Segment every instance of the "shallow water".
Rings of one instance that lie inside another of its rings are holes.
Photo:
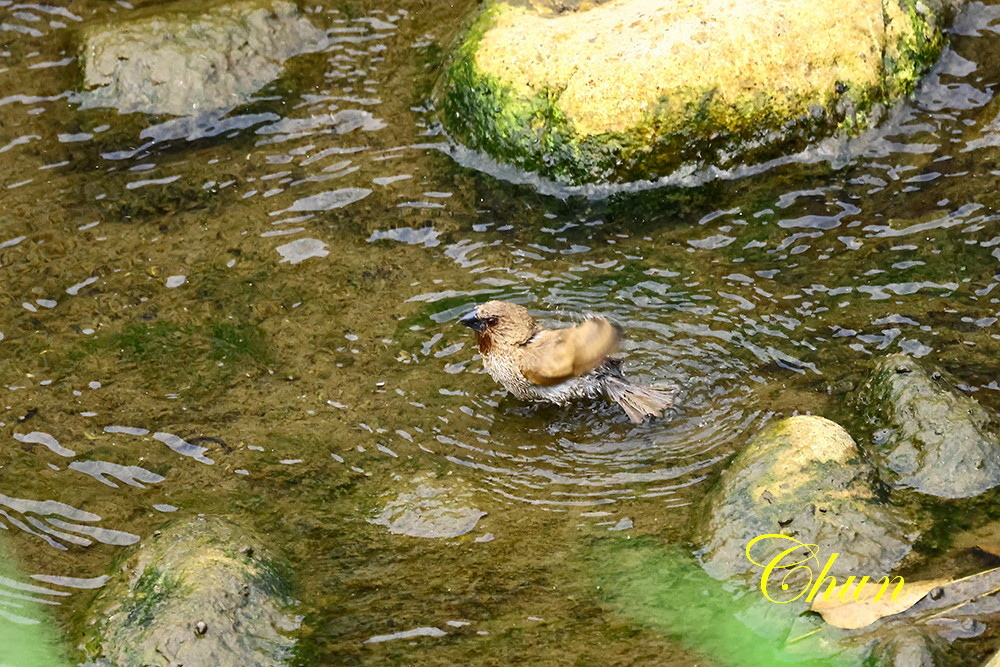
[[[948,368],[988,408],[1000,407],[997,371],[1000,252],[998,213],[1000,5],[971,3],[958,19],[947,50],[912,101],[896,108],[880,129],[848,142],[830,141],[803,155],[730,174],[676,174],[654,189],[642,184],[613,193],[503,180],[488,162],[451,148],[428,101],[446,48],[475,3],[443,8],[405,2],[310,4],[310,16],[333,37],[326,52],[301,57],[254,102],[214,121],[184,121],[77,108],[73,34],[82,24],[132,12],[127,6],[81,0],[57,6],[0,2],[0,443],[0,524],[25,577],[74,647],[87,630],[86,606],[123,554],[170,520],[202,514],[229,514],[266,534],[295,570],[303,664],[507,662],[713,664],[713,659],[619,610],[597,583],[592,548],[639,537],[685,547],[700,500],[723,461],[770,419],[811,411],[857,426],[850,399],[869,359],[900,350]],[[602,312],[625,325],[627,370],[638,381],[677,383],[683,390],[673,419],[634,426],[612,406],[538,407],[511,400],[482,371],[470,333],[453,322],[472,305],[491,297],[523,302],[547,323],[571,322],[585,312]],[[423,538],[391,533],[382,511],[421,484],[450,489],[456,504],[486,513],[471,532],[456,538]],[[447,633],[441,637],[396,635],[429,626]]]

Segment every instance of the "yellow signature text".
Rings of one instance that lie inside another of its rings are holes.
[[[805,601],[811,602],[820,594],[826,602],[838,587],[838,580],[829,573],[839,554],[833,552],[825,561],[821,561],[818,545],[804,543],[792,537],[780,534],[766,534],[754,538],[746,545],[746,557],[753,564],[763,569],[760,582],[761,591],[767,600],[781,604],[792,602],[805,596]],[[846,578],[837,595],[841,601],[879,601],[893,582],[897,582],[889,598],[895,600],[904,585],[904,579],[900,576],[892,577],[884,576],[873,582],[869,576],[863,576],[859,579],[852,575]],[[765,563],[756,561],[750,550],[759,542],[771,554],[775,548],[782,550]],[[863,592],[869,584],[878,588],[873,598],[866,597]],[[825,584],[825,592],[819,593]],[[815,575],[816,568],[820,574]]]

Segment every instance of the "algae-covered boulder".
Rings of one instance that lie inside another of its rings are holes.
[[[871,485],[874,473],[849,434],[836,423],[818,416],[796,416],[768,426],[739,453],[718,481],[709,496],[697,538],[705,569],[716,578],[737,578],[757,582],[762,577],[764,566],[795,543],[791,540],[818,546],[817,553],[805,563],[811,574],[805,569],[794,571],[785,568],[797,558],[784,558],[772,580],[780,581],[786,572],[797,585],[801,576],[817,576],[832,555],[837,555],[828,573],[838,577],[852,575],[880,577],[889,573],[910,552],[915,528],[896,509],[879,501]],[[787,536],[761,540],[750,550],[755,562],[749,561],[745,553],[751,540],[765,535]],[[809,553],[802,548],[788,555],[805,558]]]
[[[685,164],[728,166],[800,147],[808,140],[839,127],[864,127],[876,106],[910,92],[922,72],[935,60],[943,44],[940,26],[947,0],[696,0],[681,3],[665,0],[489,0],[458,46],[443,90],[446,127],[462,142],[528,170],[571,183],[636,180],[662,176]]]
[[[81,100],[84,107],[113,107],[122,112],[141,112],[158,114],[189,115],[233,107],[248,100],[251,94],[280,75],[285,60],[293,56],[322,48],[326,34],[303,16],[295,4],[286,0],[235,0],[231,2],[184,0],[135,12],[125,19],[91,25],[83,29],[80,36],[80,57],[82,64],[84,93]]]
[[[939,370],[926,369],[916,360],[898,353],[882,359],[877,363],[871,378],[863,387],[861,399],[869,416],[877,428],[871,448],[873,457],[883,470],[883,479],[896,489],[908,489],[945,498],[968,498],[1000,485],[1000,440],[995,429],[998,425],[993,415],[972,398],[957,391],[953,380]]]
[[[146,540],[126,564],[125,575],[105,588],[95,604],[96,635],[88,638],[87,647],[98,665],[286,665],[294,642],[286,633],[297,628],[300,621],[285,610],[291,602],[288,596],[289,584],[272,558],[267,555],[260,541],[239,526],[217,518],[202,519],[176,524],[162,531],[157,537]]]

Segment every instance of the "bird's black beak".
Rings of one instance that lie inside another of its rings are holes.
[[[459,323],[472,329],[477,332],[481,332],[486,328],[487,324],[485,320],[480,318],[477,313],[477,310],[474,309],[459,319]]]

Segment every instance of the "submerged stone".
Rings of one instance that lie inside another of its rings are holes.
[[[298,628],[300,619],[284,611],[291,602],[287,595],[289,585],[257,539],[235,524],[217,518],[199,519],[191,522],[175,524],[144,544],[126,564],[129,576],[106,587],[96,603],[95,617],[100,619],[97,635],[86,642],[96,665],[286,665],[295,641],[284,633]]]
[[[947,664],[947,642],[929,633],[924,633],[914,628],[907,628],[876,643],[867,664],[879,667],[892,667],[897,665],[911,667],[934,667]]]
[[[392,500],[388,502],[372,523],[388,527],[391,533],[427,538],[454,538],[472,531],[486,513],[472,506],[471,492],[458,482],[451,480],[442,480],[426,476],[418,476],[411,481],[413,488],[400,493]]]
[[[928,370],[915,360],[901,353],[881,359],[862,391],[861,399],[877,430],[871,447],[872,455],[883,470],[884,480],[896,489],[912,489],[918,492],[946,498],[968,498],[984,492],[1000,484],[1000,439],[995,418],[974,399],[957,391],[954,382],[939,370]]]
[[[183,116],[230,108],[247,101],[252,94],[281,74],[284,61],[293,56],[320,49],[326,40],[325,33],[304,17],[294,3],[283,0],[240,0],[208,3],[186,0],[139,11],[130,17],[85,28],[81,36],[80,55],[83,71],[82,107],[113,107],[124,113],[140,112]]]
[[[920,74],[936,59],[943,43],[939,25],[945,0],[696,0],[680,3],[657,0],[613,0],[609,2],[537,0],[491,0],[486,5],[455,54],[444,92],[445,125],[462,141],[493,156],[548,177],[572,183],[635,180],[662,176],[685,164],[728,166],[745,159],[761,159],[837,128],[865,126],[875,108],[911,91]]]
[[[836,423],[818,416],[796,416],[768,426],[741,451],[722,475],[708,498],[705,515],[697,538],[702,547],[700,553],[706,570],[717,578],[739,578],[758,583],[763,573],[761,568],[794,543],[782,537],[761,541],[751,550],[757,565],[747,559],[746,550],[751,540],[764,535],[782,535],[819,547],[814,557],[806,562],[807,568],[792,572],[784,568],[772,578],[779,582],[787,571],[798,586],[804,576],[817,576],[832,555],[837,557],[827,574],[839,577],[854,575],[877,578],[889,573],[911,550],[914,528],[896,509],[879,501],[872,486],[875,470],[865,461],[852,437]],[[791,600],[800,589],[793,586],[784,598]],[[800,558],[808,555],[803,549],[794,553]]]

